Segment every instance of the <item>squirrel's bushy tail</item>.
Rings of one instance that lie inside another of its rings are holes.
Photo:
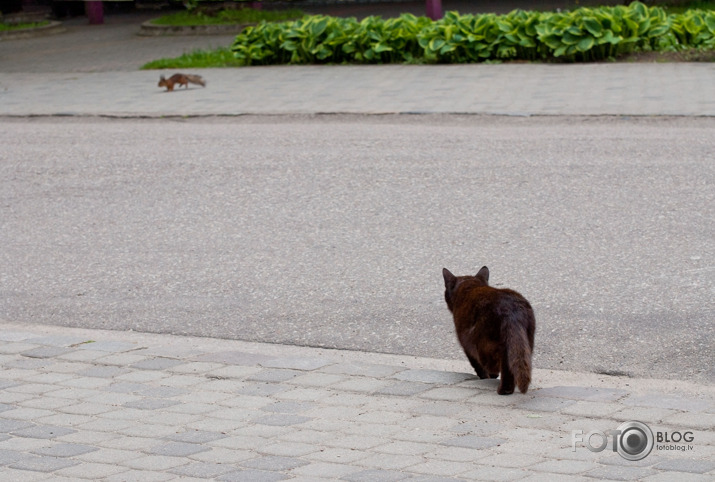
[[[186,75],[187,79],[192,83],[203,86],[203,87],[207,86],[205,81],[201,76],[197,75],[193,75],[189,74],[190,75]]]
[[[533,320],[511,319],[507,321],[505,328],[505,341],[507,349],[509,368],[513,375],[516,384],[522,393],[526,393],[531,381],[531,365],[532,349],[527,330],[527,328]],[[522,312],[513,317],[525,317],[534,316],[529,312],[526,313]]]

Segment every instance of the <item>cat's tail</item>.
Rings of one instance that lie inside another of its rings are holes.
[[[532,349],[527,332],[526,326],[530,323],[525,323],[524,320],[510,320],[506,325],[506,340],[509,368],[513,375],[517,386],[522,393],[526,393],[531,381],[531,367]]]

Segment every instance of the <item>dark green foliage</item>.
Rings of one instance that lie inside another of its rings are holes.
[[[644,50],[664,50],[690,47],[715,48],[715,11],[692,10],[681,14],[667,14],[665,10],[635,2],[627,6],[583,8],[565,12],[542,12],[515,10],[505,15],[461,15],[455,12],[447,12],[443,19],[435,21],[407,14],[391,19],[368,17],[359,22],[354,18],[338,18],[319,15],[281,23],[262,23],[245,29],[236,39],[232,47],[236,59],[244,65],[330,63],[390,63],[397,62],[462,63],[501,60],[538,60],[559,59],[567,61],[596,61]]]
[[[672,24],[672,33],[679,44],[699,48],[707,48],[711,49],[715,48],[715,11],[691,10],[674,17]]]

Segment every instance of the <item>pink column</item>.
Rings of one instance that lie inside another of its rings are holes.
[[[102,1],[85,1],[85,7],[86,13],[89,19],[89,24],[103,24],[103,6]]]
[[[443,17],[441,0],[426,0],[426,16],[433,20],[437,20]]]

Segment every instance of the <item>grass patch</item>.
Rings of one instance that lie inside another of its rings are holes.
[[[142,66],[142,70],[160,69],[203,68],[237,67],[241,65],[241,62],[235,58],[229,47],[223,47],[215,50],[197,50],[187,53],[175,58],[169,58],[152,61]]]
[[[49,21],[41,21],[39,22],[17,23],[10,23],[12,24],[4,23],[0,23],[0,31],[8,31],[26,29],[39,27],[44,26],[49,24]]]
[[[222,10],[212,14],[183,11],[163,16],[150,21],[153,25],[176,26],[225,25],[255,23],[262,21],[272,22],[290,20],[299,18],[303,16],[304,12],[298,9],[277,10],[273,11],[267,10],[259,10],[248,8],[243,9],[229,10]]]

